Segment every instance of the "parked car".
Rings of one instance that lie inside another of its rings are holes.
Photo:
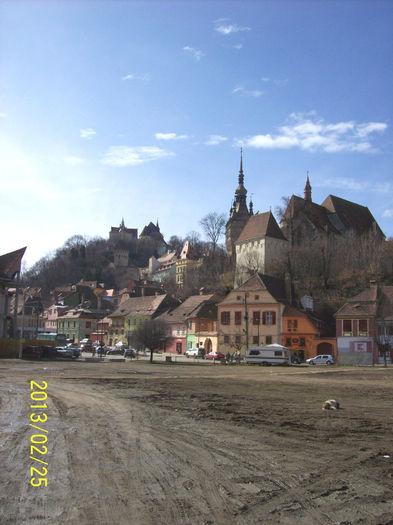
[[[81,351],[91,351],[92,347],[93,347],[92,342],[89,338],[83,338],[80,343],[80,347]]]
[[[186,349],[185,355],[187,358],[192,357],[196,358],[201,357],[203,358],[205,354],[204,349],[202,348],[198,348],[194,347],[187,350]]]
[[[123,355],[125,357],[135,358],[136,357],[136,353],[135,350],[131,349],[125,349]]]
[[[65,347],[56,347],[56,353],[57,357],[66,358],[73,358],[74,356],[74,354],[73,349]]]
[[[221,360],[225,359],[225,357],[222,353],[218,352],[211,352],[205,355],[205,359],[217,360]]]
[[[325,354],[321,355],[317,355],[316,357],[307,359],[306,362],[307,363],[311,365],[330,365],[335,363],[334,359],[331,355]]]
[[[106,351],[106,355],[123,355],[125,350],[124,348],[112,348],[114,349],[109,349]]]
[[[41,346],[33,346],[29,345],[29,346],[24,347],[22,351],[22,358],[33,358],[40,359],[43,355],[43,350]]]

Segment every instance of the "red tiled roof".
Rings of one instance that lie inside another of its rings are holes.
[[[235,244],[257,238],[269,236],[284,240],[286,240],[273,215],[270,211],[265,213],[257,214],[251,216],[241,232]]]

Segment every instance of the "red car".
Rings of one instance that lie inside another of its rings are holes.
[[[226,359],[224,358],[226,357],[222,354],[218,352],[211,352],[205,355],[205,359],[220,360]]]

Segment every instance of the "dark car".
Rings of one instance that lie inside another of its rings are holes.
[[[50,358],[55,358],[57,355],[56,347],[47,345],[49,346],[41,346],[42,352],[42,357],[47,359]]]
[[[125,349],[123,355],[125,357],[135,358],[136,356],[136,352],[132,349]]]
[[[122,348],[116,348],[112,349],[108,349],[106,353],[106,355],[123,355],[124,353],[124,349]]]
[[[57,357],[66,358],[74,358],[74,354],[73,349],[65,347],[56,347]]]
[[[22,358],[31,358],[40,359],[43,355],[43,350],[41,346],[34,346],[31,345],[24,347],[22,351]]]

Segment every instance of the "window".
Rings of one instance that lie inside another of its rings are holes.
[[[224,344],[229,344],[229,337],[228,335],[224,335]]]
[[[368,322],[366,319],[362,319],[358,321],[359,325],[358,324],[359,336],[368,336]]]
[[[300,341],[299,346],[304,347],[305,347],[305,339],[304,337],[300,337]]]
[[[237,300],[241,300],[241,296],[237,296]]]
[[[282,356],[283,355],[282,351],[275,351],[274,354],[276,356]]]
[[[272,336],[266,336],[266,344],[272,344]]]
[[[259,336],[253,336],[253,344],[255,345],[259,345]]]
[[[226,311],[222,311],[224,312],[221,312],[221,324],[225,325],[229,325],[230,323],[230,312]]]
[[[285,345],[287,346],[291,346],[291,338],[287,337],[286,340]]]
[[[241,342],[241,337],[240,335],[236,335],[235,338],[235,344],[240,344]]]
[[[249,353],[250,356],[258,356],[260,354],[259,350],[251,350]]]
[[[255,295],[255,300],[259,300],[259,295]]]
[[[352,320],[343,320],[343,336],[351,336],[352,334]]]
[[[86,321],[86,328],[91,328],[91,321]]]
[[[259,325],[260,323],[260,312],[258,311],[254,311],[253,314],[253,324],[255,325]]]
[[[297,330],[298,322],[297,320],[288,320],[288,331],[295,331]]]
[[[242,312],[238,311],[235,311],[235,325],[241,325],[241,322]]]
[[[272,325],[276,324],[276,313],[273,311],[264,311],[262,317],[262,321],[264,325]]]

